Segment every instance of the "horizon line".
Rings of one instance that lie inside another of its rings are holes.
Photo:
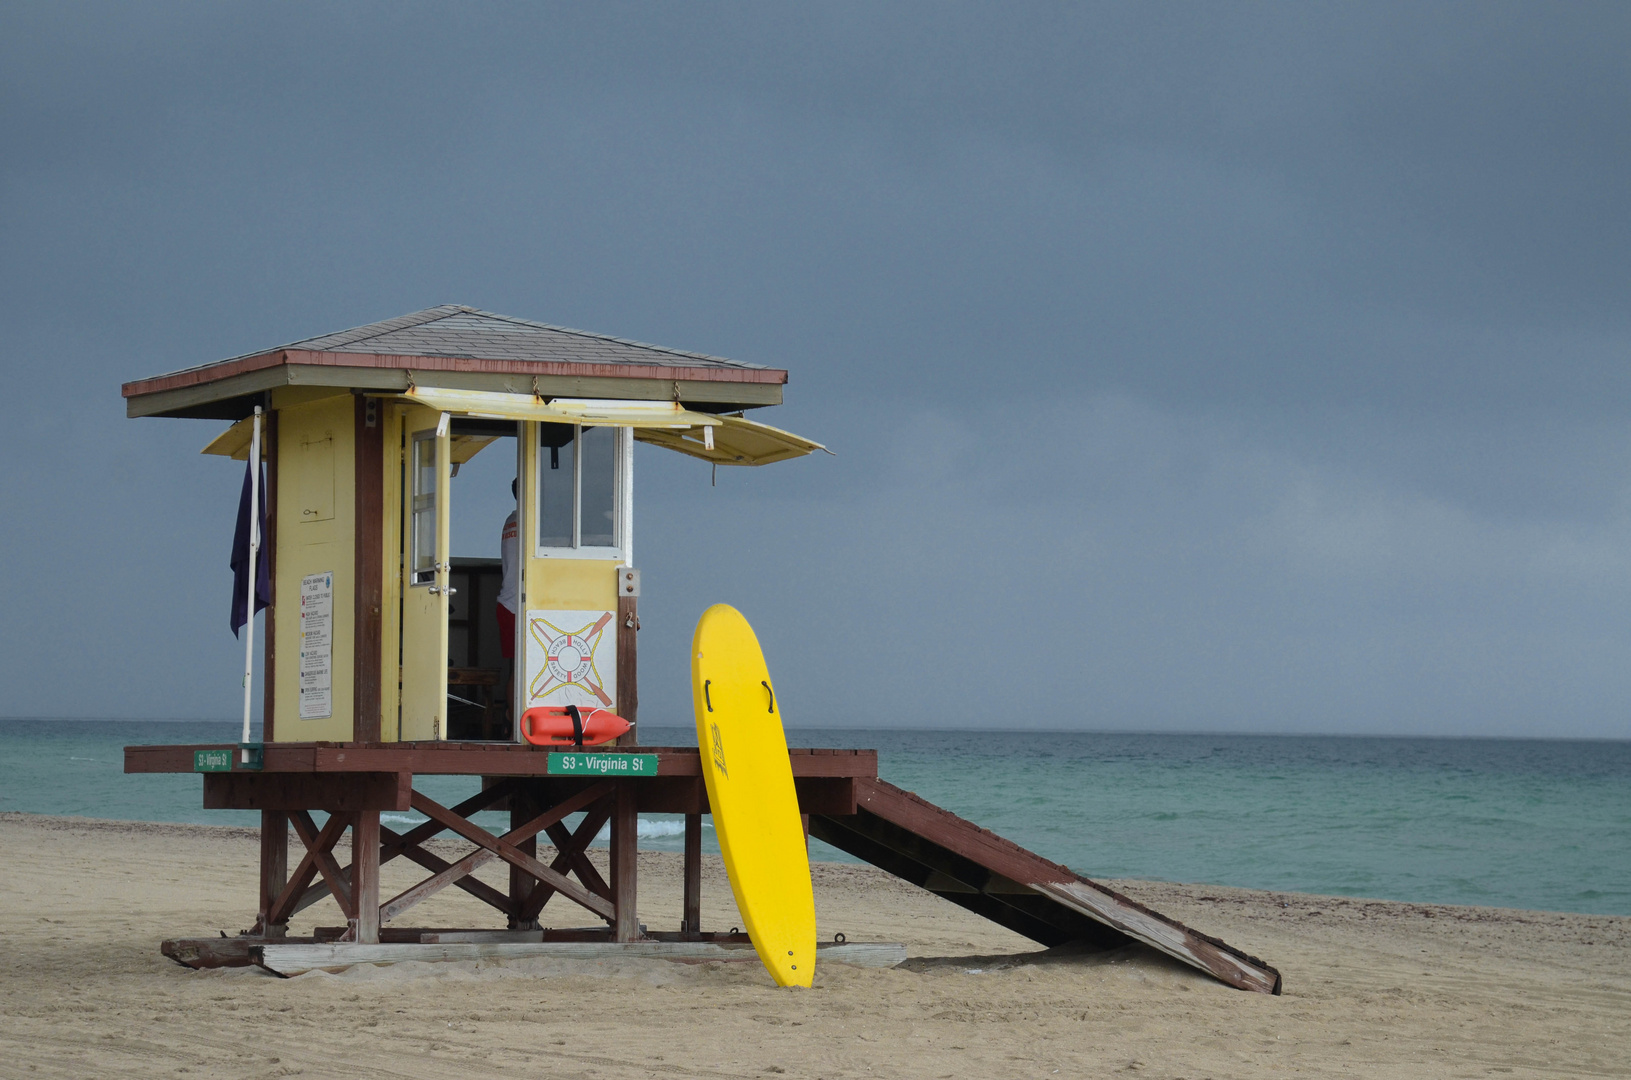
[[[1464,734],[1285,730],[1236,730],[1028,727],[992,728],[965,726],[880,726],[866,727],[845,725],[785,724],[785,731],[828,731],[929,732],[955,734],[1135,735],[1140,736],[1277,738],[1376,738],[1430,740],[1478,739],[1483,740],[1599,742],[1631,742],[1631,735],[1547,735],[1470,733]],[[241,719],[226,717],[141,717],[0,715],[0,721],[33,721],[45,723],[202,723],[241,724]],[[690,730],[691,725],[680,723],[648,723],[647,728]],[[253,725],[262,727],[262,721],[256,720]]]

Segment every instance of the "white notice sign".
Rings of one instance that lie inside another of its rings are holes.
[[[301,719],[318,719],[332,717],[332,614],[333,604],[332,571],[303,577],[301,585],[300,608],[299,713]]]

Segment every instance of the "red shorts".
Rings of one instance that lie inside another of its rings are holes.
[[[513,659],[515,654],[515,614],[500,603],[495,605],[495,609],[497,618],[502,657],[506,659]]]

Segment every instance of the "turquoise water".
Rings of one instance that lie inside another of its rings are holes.
[[[882,777],[1091,877],[1133,877],[1404,900],[1631,915],[1631,743],[1590,741],[898,731],[792,731],[795,745],[877,747]],[[253,825],[254,813],[200,810],[200,779],[191,775],[124,776],[121,749],[126,744],[236,741],[231,723],[0,720],[0,810],[146,820]],[[643,845],[677,851],[680,821],[660,814],[642,822]],[[475,790],[476,780],[425,777],[419,786],[438,801],[454,802]],[[695,744],[692,730],[646,727],[642,737],[653,744]],[[848,858],[816,843],[815,857]]]

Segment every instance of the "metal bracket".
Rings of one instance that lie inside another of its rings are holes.
[[[628,597],[635,598],[640,597],[640,570],[629,566],[621,566],[617,568],[618,594],[620,598]]]

